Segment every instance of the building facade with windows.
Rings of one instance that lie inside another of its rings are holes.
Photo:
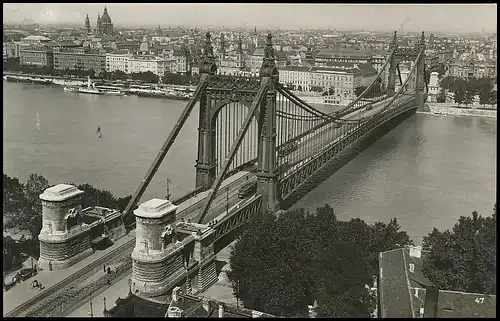
[[[3,42],[3,49],[4,59],[11,58],[19,58],[19,51],[21,47],[19,42]]]
[[[132,58],[132,54],[126,51],[117,51],[110,53],[106,53],[106,71],[109,72],[117,71],[117,70],[121,71],[125,73],[129,73],[129,69],[130,59]]]
[[[289,88],[293,88],[294,90],[298,90],[300,85],[301,91],[310,91],[311,75],[310,71],[311,67],[287,67],[285,68],[278,69],[279,73],[279,81],[283,84]]]
[[[59,70],[71,69],[72,70],[83,70],[87,71],[92,69],[97,76],[106,70],[106,52],[103,50],[92,50],[87,47],[83,47],[81,48],[54,48],[54,69]]]
[[[129,73],[134,73],[147,72],[149,71],[158,76],[164,77],[163,76],[166,70],[166,64],[164,59],[159,57],[151,56],[134,56],[129,59]]]
[[[20,65],[29,65],[43,67],[47,67],[52,68],[54,65],[54,57],[53,50],[50,48],[39,46],[36,47],[32,46],[24,46],[19,49]]]

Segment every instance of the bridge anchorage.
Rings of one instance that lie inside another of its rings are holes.
[[[303,101],[279,82],[279,75],[275,60],[271,33],[267,37],[264,59],[258,76],[252,77],[218,74],[210,36],[207,32],[200,68],[200,82],[197,88],[123,213],[126,222],[133,222],[130,227],[135,226],[135,214],[138,223],[136,231],[136,247],[133,258],[133,274],[138,283],[134,290],[149,296],[170,292],[175,286],[181,286],[186,293],[202,291],[216,281],[215,268],[215,254],[231,241],[234,233],[258,212],[275,211],[310,179],[341,153],[354,145],[371,137],[377,130],[390,123],[400,122],[414,113],[417,108],[423,108],[426,95],[424,83],[424,59],[425,41],[423,32],[415,48],[398,47],[396,33],[392,39],[386,63],[366,89],[346,107],[331,113],[322,112]],[[199,103],[198,147],[196,165],[196,185],[188,197],[198,192],[205,195],[202,204],[193,210],[195,223],[180,222],[176,209],[168,200],[151,200],[134,209],[197,103]],[[215,200],[222,197],[227,203],[230,188],[237,191],[242,185],[248,187],[235,204],[222,210]],[[224,179],[245,170],[247,180],[232,182],[220,191]],[[399,68],[403,62],[411,62],[405,78]],[[157,214],[145,215],[148,211]],[[396,70],[399,77],[396,83]]]

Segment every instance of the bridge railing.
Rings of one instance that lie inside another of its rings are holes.
[[[279,189],[278,193],[281,200],[285,199],[311,175],[328,163],[335,155],[363,136],[376,127],[402,113],[416,107],[413,105],[416,98],[413,98],[384,113],[380,114],[368,121],[362,123],[354,124],[351,129],[334,141],[323,147],[320,152],[310,158],[298,167],[286,172],[280,180]]]

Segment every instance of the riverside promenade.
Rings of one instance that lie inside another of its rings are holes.
[[[40,271],[37,275],[30,278],[23,282],[17,284],[8,291],[3,293],[3,314],[4,316],[24,303],[34,298],[43,292],[55,286],[60,282],[70,277],[78,271],[104,257],[114,250],[130,241],[135,240],[135,231],[131,231],[130,233],[116,241],[112,246],[101,251],[97,251],[69,268],[57,271]],[[34,280],[37,280],[42,283],[44,289],[32,288],[30,283]]]

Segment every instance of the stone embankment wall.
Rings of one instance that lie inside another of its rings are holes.
[[[453,115],[473,116],[482,117],[486,117],[497,118],[497,109],[488,110],[484,109],[468,108],[460,108],[453,104],[445,103],[427,103],[432,113],[436,112],[441,113]]]

